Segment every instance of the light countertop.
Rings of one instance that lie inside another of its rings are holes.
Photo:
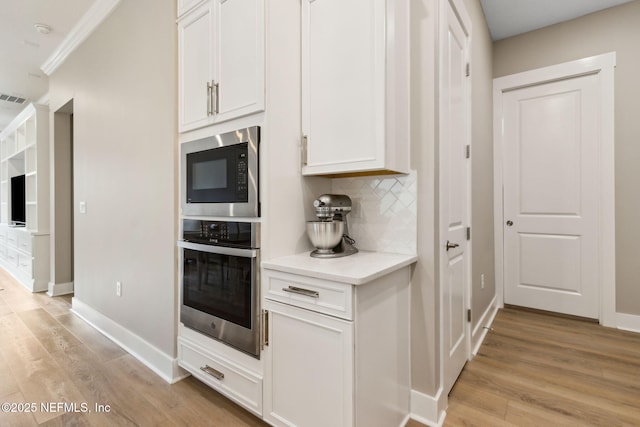
[[[361,251],[353,255],[339,258],[322,259],[310,257],[309,252],[277,258],[262,262],[262,268],[296,274],[355,285],[364,284],[411,264],[417,261],[417,256],[400,254]]]

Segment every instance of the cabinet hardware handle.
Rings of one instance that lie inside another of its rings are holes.
[[[319,292],[289,285],[287,288],[282,288],[282,291],[290,293],[302,295],[314,298],[319,298]]]
[[[262,343],[262,349],[263,351],[265,347],[269,345],[269,313],[267,310],[263,310],[263,314]]]
[[[308,163],[308,136],[303,134],[302,139],[302,154],[301,152],[302,158],[302,165],[307,167]]]
[[[218,380],[222,381],[224,378],[224,373],[221,372],[207,365],[204,366],[200,368],[203,372],[204,372],[212,376]]]
[[[211,83],[207,81],[207,116],[209,116],[213,115],[212,100],[212,91],[213,87]]]
[[[213,113],[215,114],[219,114],[219,83],[213,81],[213,87],[215,90],[215,106],[213,109]]]
[[[446,247],[446,251],[450,251],[448,250],[459,247],[459,244],[455,243],[451,243],[448,241],[447,240]]]

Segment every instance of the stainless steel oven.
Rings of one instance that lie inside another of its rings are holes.
[[[181,205],[183,215],[238,217],[260,217],[259,182],[259,154],[260,128],[255,126],[193,141],[181,144]]]
[[[183,249],[180,309],[180,319],[184,326],[198,331],[258,358],[260,353],[259,252],[259,224],[246,222],[196,220],[183,219],[183,240],[177,243]]]

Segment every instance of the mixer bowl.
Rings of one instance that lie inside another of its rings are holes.
[[[341,242],[344,231],[344,221],[307,221],[307,234],[312,244],[317,248],[319,252],[328,253]]]

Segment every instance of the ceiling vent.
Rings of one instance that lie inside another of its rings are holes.
[[[4,101],[13,103],[18,104],[24,104],[26,100],[25,98],[4,94],[0,93],[0,101]]]

